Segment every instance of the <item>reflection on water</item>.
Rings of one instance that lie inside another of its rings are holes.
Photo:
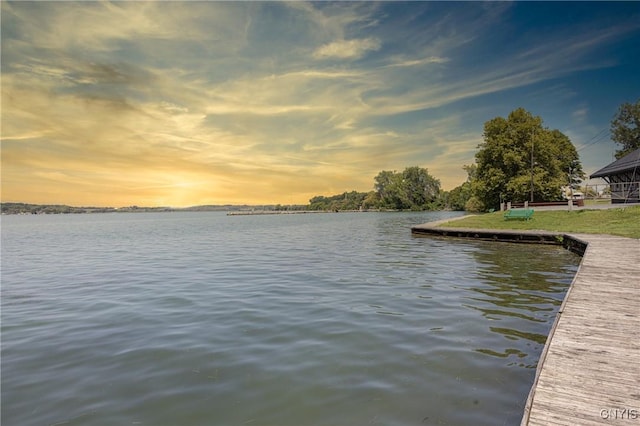
[[[577,263],[562,264],[549,262],[549,258],[564,257],[573,257],[562,248],[542,246],[538,247],[527,245],[496,243],[487,243],[473,253],[478,265],[479,285],[468,290],[479,295],[469,297],[475,302],[464,306],[480,311],[488,321],[500,321],[508,317],[517,327],[490,326],[489,330],[504,337],[504,347],[501,351],[496,348],[475,348],[479,353],[505,358],[515,355],[519,360],[518,365],[528,368],[536,368],[538,355],[546,340],[548,332],[566,292],[568,285],[567,274],[574,274],[577,269]],[[525,344],[528,350],[522,349]]]

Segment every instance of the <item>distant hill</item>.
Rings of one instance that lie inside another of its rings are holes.
[[[165,212],[188,211],[242,211],[259,210],[263,211],[290,210],[301,210],[308,206],[288,205],[226,205],[203,205],[184,208],[158,207],[146,207],[132,206],[116,208],[114,207],[77,207],[65,205],[47,205],[9,202],[11,203],[1,203],[1,214],[73,214],[96,213],[148,212]]]
[[[74,207],[66,205],[45,205],[21,203],[1,203],[1,214],[56,214],[83,213],[106,212],[113,212],[117,210],[108,206],[107,208],[101,207]]]

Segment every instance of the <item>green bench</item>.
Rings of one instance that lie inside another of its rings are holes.
[[[533,209],[527,209],[529,208],[525,209],[512,209],[508,210],[504,213],[504,217],[506,220],[515,219],[519,219],[528,220],[532,218],[534,211]]]

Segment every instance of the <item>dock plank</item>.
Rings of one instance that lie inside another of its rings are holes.
[[[582,262],[561,309],[538,366],[537,378],[532,388],[521,425],[561,425],[640,424],[640,269],[640,240],[618,237],[580,234],[575,237],[588,243]]]

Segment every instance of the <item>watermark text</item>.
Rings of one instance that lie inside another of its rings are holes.
[[[622,408],[602,408],[599,413],[601,419],[608,420],[640,420],[640,409]]]

